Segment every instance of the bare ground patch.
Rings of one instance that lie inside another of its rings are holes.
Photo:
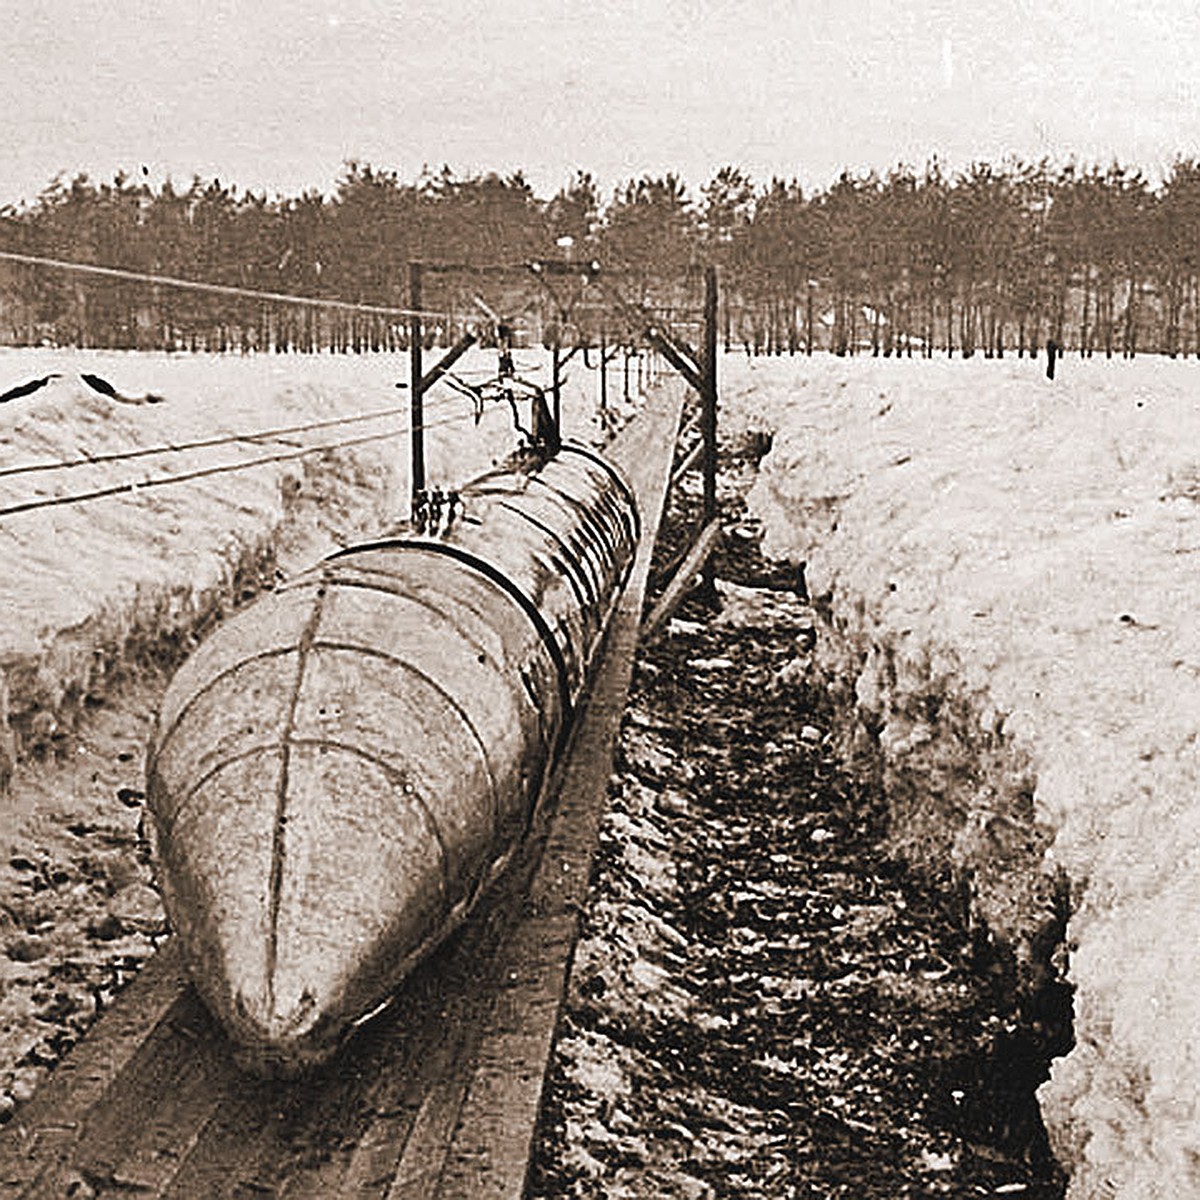
[[[967,916],[964,896],[950,880],[913,873],[890,855],[882,796],[851,778],[833,753],[831,702],[808,668],[814,625],[793,571],[768,565],[758,553],[758,530],[740,511],[747,473],[730,462],[722,480],[729,519],[717,570],[720,606],[690,600],[670,632],[639,659],[584,929],[572,974],[568,1012],[553,1061],[533,1186],[536,1197],[852,1197],[1019,1195],[1047,1200],[1063,1195],[1063,1176],[1050,1154],[1034,1096],[1050,1054],[1064,1052],[1069,1034],[1069,997],[1060,987],[1017,1001],[1015,964]],[[659,555],[669,559],[687,514],[675,509]]]

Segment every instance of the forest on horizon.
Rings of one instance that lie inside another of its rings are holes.
[[[1143,351],[1200,355],[1200,162],[1180,157],[1156,187],[1134,168],[1010,160],[948,173],[933,159],[920,171],[900,166],[884,174],[843,175],[827,188],[811,190],[779,177],[761,185],[736,165],[722,168],[693,195],[676,174],[642,176],[618,185],[607,200],[586,171],[549,198],[539,198],[522,173],[458,176],[445,167],[407,182],[390,169],[347,161],[334,192],[272,197],[197,177],[186,187],[119,174],[109,182],[60,175],[32,202],[0,209],[0,250],[259,291],[391,308],[408,306],[410,262],[426,263],[421,308],[439,312],[432,337],[450,341],[478,317],[477,295],[536,338],[568,345],[631,337],[618,312],[583,269],[592,262],[623,296],[688,331],[699,307],[702,267],[719,267],[724,344],[759,352],[1025,354],[1053,338],[1062,348],[1114,356]],[[321,312],[273,301],[214,295],[0,260],[0,342],[147,349],[269,350],[388,349],[405,345],[403,320],[378,313]],[[533,260],[569,264],[541,285],[523,265]]]

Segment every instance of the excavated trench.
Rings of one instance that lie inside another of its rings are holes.
[[[531,1185],[533,1197],[865,1197],[1009,1195],[1062,1197],[1063,1175],[1051,1157],[1034,1096],[1050,1058],[1070,1047],[1071,995],[1050,967],[1063,922],[1046,926],[1032,972],[971,918],[963,881],[898,862],[884,795],[868,778],[849,772],[835,750],[839,712],[813,661],[816,623],[792,569],[766,562],[741,501],[754,477],[747,457],[728,455],[721,466],[725,540],[715,562],[720,604],[689,600],[666,635],[640,654],[565,1019],[552,1067]],[[99,717],[94,737],[71,754],[72,781],[58,781],[62,813],[33,848],[10,846],[0,938],[5,971],[0,1038],[9,1055],[0,1078],[0,1122],[65,1052],[147,954],[164,927],[137,836],[141,746],[151,704],[133,701]],[[677,495],[657,549],[660,564],[675,559],[696,523],[697,497],[685,491]]]
[[[842,763],[834,750],[839,713],[813,662],[816,625],[795,569],[766,562],[742,500],[754,476],[751,456],[725,456],[720,477],[726,536],[715,561],[718,595],[690,599],[664,636],[640,653],[599,855],[550,1078],[532,1184],[534,1197],[852,1197],[1019,1195],[1047,1200],[1064,1195],[1064,1175],[1052,1157],[1034,1094],[1054,1057],[1071,1044],[1071,995],[1049,965],[1066,913],[1035,947],[1042,969],[1030,973],[971,916],[964,880],[897,860],[883,790]],[[677,493],[656,550],[659,563],[675,558],[696,521],[696,497]]]

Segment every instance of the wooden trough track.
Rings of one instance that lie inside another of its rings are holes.
[[[520,858],[464,928],[407,980],[392,1008],[363,1030],[327,1068],[293,1083],[261,1081],[239,1074],[223,1036],[187,982],[175,945],[169,940],[0,1135],[0,1197],[287,1198],[514,1198],[523,1195],[544,1079],[605,802],[613,749],[627,693],[651,554],[665,499],[682,405],[682,387],[666,386],[608,451],[635,487],[643,518],[642,540],[631,578],[614,615],[586,703],[544,809]]]

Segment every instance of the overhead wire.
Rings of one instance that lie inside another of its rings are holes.
[[[370,304],[274,292],[29,254],[0,250],[0,261],[239,298],[392,317],[433,320],[452,319],[453,313]],[[58,496],[44,496],[0,507],[0,517],[55,507],[68,506],[252,468],[273,463],[292,461],[317,453],[359,446],[473,418],[478,423],[478,412],[458,414],[412,426],[289,450],[240,462],[220,464]],[[398,416],[410,409],[408,404],[368,412],[246,433],[230,434],[104,453],[0,467],[0,478],[133,460],[159,455],[270,439]],[[534,263],[476,265],[466,264],[426,264],[436,270],[473,269],[485,274],[530,271],[541,277]],[[480,403],[473,390],[449,378],[454,389]]]
[[[418,317],[424,319],[451,319],[452,313],[367,304],[319,297],[308,297],[188,279],[173,276],[132,271],[124,268],[107,267],[9,251],[0,251],[0,260],[150,284],[207,293],[306,306],[397,317]]]
[[[369,304],[275,292],[34,255],[0,250],[2,261],[201,292],[287,304],[405,318],[452,319],[453,313]],[[307,447],[247,461],[210,467],[58,497],[43,497],[0,508],[0,517],[50,507],[68,505],[277,462],[287,461],[327,450],[346,448],[395,437],[478,416],[469,412],[391,431]],[[155,455],[257,441],[400,415],[409,406],[396,406],[371,412],[247,433],[220,436],[121,451],[0,467],[0,478],[138,459]],[[445,271],[474,270],[485,274],[530,271],[540,278],[537,265],[528,261],[509,264],[423,264],[428,268]],[[457,390],[477,400],[470,388],[455,386]]]
[[[14,263],[193,291],[269,302],[401,318],[453,321],[457,315],[451,311],[418,309],[293,294],[185,278],[153,272],[145,272],[0,249],[0,260]],[[522,260],[506,263],[475,264],[466,262],[423,262],[421,267],[428,272],[441,273],[467,272],[483,275],[510,275],[528,272],[545,283],[544,274],[547,266],[553,266],[555,275],[581,275],[586,283],[597,275],[594,264],[549,260]],[[627,264],[624,268],[606,269],[604,274],[611,277],[632,273],[632,267]]]
[[[197,468],[193,470],[116,484],[63,496],[43,497],[0,507],[0,518],[46,508],[67,506],[120,495],[135,495],[140,491],[280,462],[291,461],[321,452],[348,448],[410,435],[411,427],[405,427],[296,449],[240,462]],[[472,414],[462,413],[425,424],[423,429],[470,419]]]
[[[412,318],[453,322],[459,316],[453,311],[418,309],[283,293],[116,267],[110,267],[8,250],[0,250],[0,262],[9,262],[204,293],[286,304],[397,318]],[[553,265],[555,275],[581,275],[586,284],[596,276],[594,264],[561,262],[554,260],[524,260],[507,263],[480,264],[447,262],[421,263],[424,270],[438,273],[472,272],[483,275],[508,275],[530,272],[546,289],[545,268]],[[627,269],[604,272],[610,276],[629,273]],[[559,303],[551,289],[550,297]]]
[[[0,468],[0,478],[45,471],[124,461],[167,453],[187,451],[243,442],[252,442],[401,415],[409,411],[408,404],[380,409],[364,413],[247,433],[225,435],[174,443],[164,443],[153,446],[64,459],[48,459],[44,461],[18,464]],[[429,428],[433,423],[427,422],[420,428]]]

